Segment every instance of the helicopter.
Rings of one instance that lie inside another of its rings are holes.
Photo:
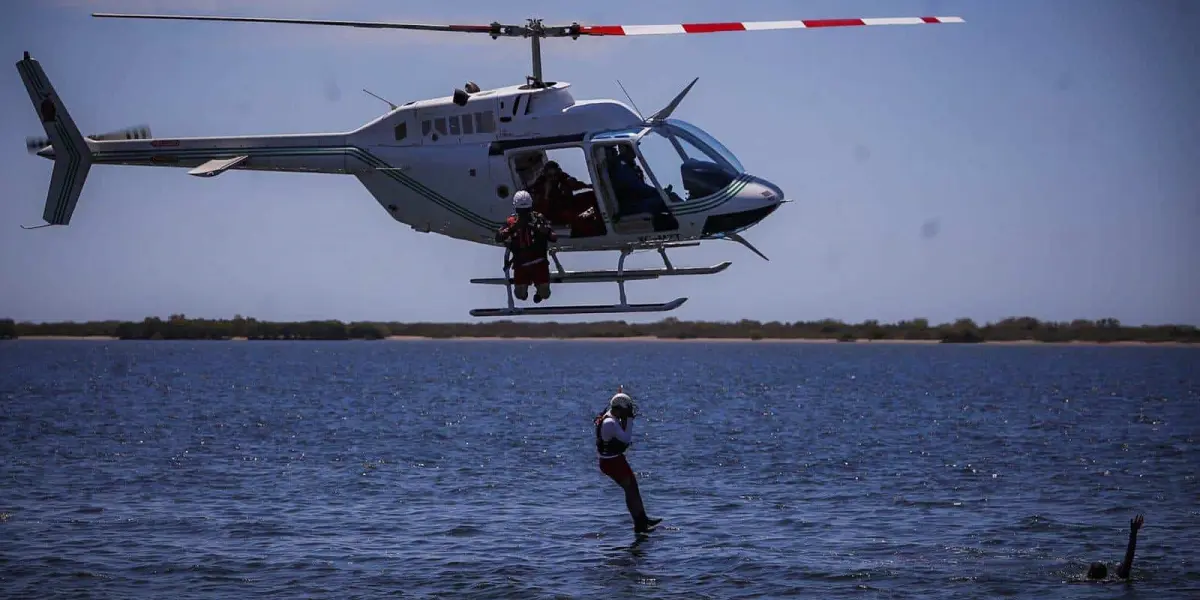
[[[395,104],[364,90],[389,105],[388,112],[348,132],[217,137],[153,137],[147,125],[83,137],[38,62],[27,51],[16,65],[47,136],[25,140],[29,153],[54,161],[41,224],[24,229],[69,225],[90,168],[95,164],[185,168],[192,177],[209,178],[237,170],[297,172],[354,175],[392,219],[417,231],[498,247],[496,233],[511,213],[514,193],[526,189],[535,197],[534,208],[548,218],[558,237],[547,252],[554,265],[549,283],[618,283],[618,304],[559,306],[516,306],[507,249],[502,276],[471,279],[471,283],[506,286],[507,307],[471,309],[473,317],[664,312],[679,308],[687,297],[660,303],[628,303],[624,282],[672,276],[718,274],[731,265],[730,260],[706,267],[675,267],[666,251],[716,240],[737,242],[767,261],[741,234],[790,201],[776,184],[750,173],[729,149],[701,128],[672,116],[699,78],[694,79],[664,107],[647,117],[622,102],[609,99],[575,100],[567,82],[548,80],[542,75],[542,39],[707,33],[864,26],[963,23],[962,17],[871,18],[644,25],[546,25],[533,17],[522,25],[459,25],[250,17],[91,13],[94,18],[152,19],[269,23],[465,33],[530,40],[533,73],[523,83],[485,90],[470,81],[447,96]],[[558,253],[619,251],[616,270],[566,271]],[[574,190],[551,205],[539,193],[547,171],[565,171],[563,154],[580,167],[570,174]],[[664,268],[625,269],[625,259],[634,251],[658,251]]]

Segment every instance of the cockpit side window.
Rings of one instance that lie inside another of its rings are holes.
[[[616,214],[621,215],[639,214],[657,211],[662,202],[654,183],[648,174],[645,162],[639,159],[632,144],[628,142],[597,147],[597,165],[605,178],[617,205]]]

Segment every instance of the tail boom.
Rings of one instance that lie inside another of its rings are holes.
[[[360,150],[351,145],[350,133],[332,133],[226,137],[150,138],[148,128],[135,128],[91,136],[82,135],[38,62],[26,52],[16,66],[45,132],[46,138],[28,138],[26,144],[29,152],[53,161],[54,166],[42,216],[47,225],[69,225],[86,179],[93,164],[179,167],[190,169],[189,174],[201,177],[212,177],[229,170],[248,170],[344,174],[371,168],[354,157]]]
[[[190,168],[190,174],[205,177],[211,177],[229,170],[251,170],[342,174],[348,172],[346,159],[348,139],[346,133],[266,136],[183,138],[159,138],[94,142],[92,158],[96,164]]]

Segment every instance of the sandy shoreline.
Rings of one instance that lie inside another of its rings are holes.
[[[850,345],[939,345],[941,340],[859,339],[852,343],[831,339],[807,338],[766,338],[755,340],[748,338],[694,338],[682,339],[647,336],[635,337],[587,337],[565,338],[535,337],[457,337],[441,338],[414,336],[392,336],[379,341],[400,341],[404,342],[427,341],[498,341],[521,342],[597,342],[616,343],[627,342],[680,343],[731,343],[764,344],[827,344]],[[1110,342],[1077,341],[1063,342],[1042,342],[1034,340],[1019,340],[1015,341],[985,341],[972,344],[956,344],[963,345],[1045,346],[1121,346],[1126,347],[1149,346],[1200,346],[1181,342],[1154,342],[1132,341]],[[118,338],[109,336],[35,336],[21,336],[18,340],[101,341],[123,341]],[[248,341],[243,337],[231,341]],[[182,341],[210,341],[206,340],[177,340]]]
[[[764,338],[756,340],[748,338],[692,338],[682,339],[647,336],[637,337],[602,337],[590,338],[586,337],[566,338],[512,337],[477,337],[431,338],[415,336],[391,336],[386,340],[393,341],[471,341],[566,342],[632,342],[687,343],[810,344],[867,345],[942,345],[941,340],[869,339],[858,339],[853,342],[841,342],[835,339],[810,338]],[[979,342],[974,345],[1045,346],[1188,346],[1189,344],[1178,342],[1145,342],[1137,341],[1103,342],[1080,341],[1062,342],[1042,342],[1035,340],[1026,340],[1004,341],[996,340]],[[973,345],[971,344],[945,344],[949,345]]]

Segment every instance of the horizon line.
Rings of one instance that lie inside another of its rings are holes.
[[[304,319],[264,319],[235,313],[233,317],[203,317],[189,316],[184,313],[169,313],[166,317],[148,315],[138,319],[109,318],[80,320],[75,319],[57,320],[20,320],[0,315],[0,322],[11,322],[17,325],[47,326],[52,325],[118,323],[139,323],[156,319],[165,323],[175,320],[198,322],[217,322],[252,321],[260,323],[285,324],[319,323],[366,324],[468,326],[493,324],[586,326],[599,324],[656,325],[665,323],[717,325],[731,325],[750,324],[790,326],[798,325],[831,324],[886,327],[911,326],[922,320],[928,328],[952,326],[969,322],[977,327],[985,327],[1020,321],[1035,322],[1039,325],[1066,326],[1087,324],[1095,327],[1134,328],[1161,328],[1165,327],[1200,328],[1200,324],[1183,322],[1167,322],[1130,324],[1113,317],[1088,318],[1084,317],[1062,320],[1015,314],[993,320],[980,321],[971,317],[962,317],[936,322],[926,317],[912,317],[891,321],[872,319],[853,321],[829,317],[807,320],[766,320],[742,317],[730,320],[708,319],[684,319],[677,317],[664,317],[656,321],[634,322],[618,319],[573,322],[555,321],[526,321],[516,317],[454,321],[375,319],[312,318]]]

